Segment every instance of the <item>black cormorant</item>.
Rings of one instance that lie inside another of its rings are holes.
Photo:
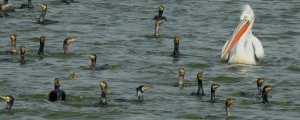
[[[179,87],[183,87],[184,85],[184,80],[185,72],[184,68],[179,68],[178,71],[179,76],[177,84]]]
[[[234,103],[234,100],[232,98],[228,98],[225,103],[225,108],[227,117],[231,116],[230,110],[230,106]]]
[[[28,0],[28,1],[27,5],[26,3],[21,4],[20,9],[27,8],[31,9],[32,8],[33,8],[32,2],[31,1],[33,0]]]
[[[267,104],[265,103],[269,103],[268,98],[267,96],[271,89],[271,86],[270,85],[266,85],[266,87],[265,85],[262,91],[262,96],[263,100],[262,98],[262,103]]]
[[[211,98],[210,102],[213,103],[215,103],[216,102],[215,97],[215,91],[218,89],[219,85],[217,84],[212,84],[211,87]]]
[[[45,36],[41,36],[39,39],[40,45],[38,52],[38,55],[44,55],[44,44],[46,39]]]
[[[179,37],[177,36],[175,36],[173,41],[174,43],[174,50],[172,54],[173,57],[178,57],[179,55]]]
[[[59,21],[54,21],[47,19],[45,19],[46,14],[47,10],[47,5],[43,3],[44,4],[39,5],[41,6],[41,14],[38,20],[38,23],[41,24],[47,24],[56,23]]]
[[[101,88],[101,93],[100,102],[96,104],[98,105],[96,106],[101,106],[102,107],[107,105],[107,97],[106,99],[107,87],[108,87],[106,82],[104,81],[100,81],[99,84],[100,90]]]
[[[97,55],[93,53],[89,55],[90,61],[91,59],[90,70],[94,71],[97,70],[103,70],[108,68],[110,66],[107,64],[105,64],[99,67],[96,67]]]
[[[150,87],[146,85],[140,85],[137,89],[136,87],[136,92],[139,100],[142,101],[144,100],[143,95],[143,93],[149,89]]]
[[[16,35],[15,34],[11,34],[10,37],[11,45],[10,49],[10,53],[15,54],[17,53],[16,46]]]
[[[203,82],[202,84],[203,79],[202,81],[203,75],[203,70],[202,72],[198,72],[197,74],[198,88],[196,95],[199,96],[204,96],[205,94],[203,88]]]
[[[6,95],[8,96],[1,96],[1,97],[6,103],[5,111],[6,110],[11,110],[11,106],[12,107],[14,103],[14,98],[10,95]]]
[[[264,81],[264,79],[260,78],[258,78],[257,82],[258,96],[261,97],[262,93],[261,87]]]
[[[53,102],[58,101],[66,101],[66,95],[63,89],[62,91],[60,88],[61,80],[59,78],[55,78],[54,83],[54,90],[51,91],[49,95],[49,101]]]
[[[76,39],[72,37],[67,37],[69,38],[64,39],[63,45],[64,53],[68,53],[69,49],[69,45],[72,43],[76,41]]]
[[[20,52],[20,62],[21,64],[25,63],[25,56],[26,48],[23,46],[21,46],[19,50]]]
[[[159,9],[159,14],[152,19],[155,20],[166,20],[167,21],[166,17],[162,15],[164,10],[164,6],[162,5],[160,5],[158,9]]]

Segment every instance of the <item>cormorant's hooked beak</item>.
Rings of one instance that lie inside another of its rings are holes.
[[[74,38],[71,37],[67,39],[68,44],[69,44],[74,42],[78,39]]]
[[[267,85],[269,86],[267,86],[264,88],[266,93],[269,93],[272,88],[270,87],[272,86]]]
[[[232,98],[228,98],[226,101],[226,106],[229,107],[235,102]]]
[[[233,34],[231,39],[229,39],[231,40],[227,42],[223,52],[221,56],[221,60],[222,60],[226,61],[229,53],[232,52],[232,51],[236,46],[240,39],[244,34],[248,32],[249,31],[247,31],[250,25],[250,21],[245,18],[238,24],[238,25]]]
[[[47,5],[45,4],[41,4],[40,7],[41,5],[41,10],[44,11],[48,10],[47,9]]]
[[[220,85],[216,84],[213,84],[211,87],[212,91],[216,91],[218,89]]]
[[[143,91],[147,91],[150,87],[151,86],[145,85],[140,89]]]
[[[91,61],[96,61],[96,56],[97,58],[96,54],[89,54],[89,59],[90,57]]]
[[[10,97],[6,96],[1,96],[2,99],[7,102],[10,102],[11,98],[10,100]]]

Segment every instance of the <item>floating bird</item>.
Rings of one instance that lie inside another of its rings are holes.
[[[179,37],[177,36],[175,36],[173,41],[174,43],[174,50],[172,54],[173,57],[178,57],[179,55]]]
[[[16,46],[16,35],[15,34],[11,34],[10,37],[11,44],[10,53],[15,54],[17,53]]]
[[[100,81],[99,84],[100,90],[101,88],[101,93],[100,102],[95,105],[98,106],[102,107],[107,105],[107,100],[106,96],[107,88],[108,87],[106,82],[104,81]]]
[[[15,8],[13,7],[9,7],[13,4],[8,4],[8,0],[3,0],[3,2],[4,3],[0,4],[0,6],[6,6],[2,8],[5,8],[5,11],[8,12],[15,12]]]
[[[1,96],[1,97],[6,103],[5,111],[6,110],[11,110],[11,108],[13,105],[14,104],[14,100],[13,96],[9,95],[5,96]]]
[[[89,55],[89,57],[91,61],[90,70],[94,71],[95,70],[103,70],[108,68],[110,66],[107,64],[105,64],[99,67],[96,67],[97,55],[93,53]]]
[[[167,21],[166,17],[162,15],[164,10],[164,6],[162,5],[160,5],[158,9],[159,9],[159,14],[152,19],[155,20],[166,20]]]
[[[161,24],[165,21],[163,20],[158,19],[157,21],[156,19],[155,26],[155,31],[154,36],[158,38],[159,36],[159,31]]]
[[[19,50],[20,52],[20,63],[23,64],[25,63],[25,56],[26,48],[23,46],[21,46]]]
[[[198,72],[196,76],[197,78],[198,84],[198,88],[197,92],[192,92],[191,95],[196,96],[204,96],[205,94],[204,93],[202,81],[204,80],[202,80],[203,76],[203,70],[202,72]]]
[[[243,64],[256,64],[256,62],[264,58],[264,50],[262,45],[258,38],[255,37],[252,33],[252,28],[254,21],[254,13],[249,5],[245,4],[247,5],[244,5],[244,9],[240,18],[240,22],[237,27],[232,36],[232,38],[227,41],[222,50],[221,57],[221,61],[226,62],[224,63]]]
[[[146,85],[140,85],[137,89],[136,87],[136,92],[139,100],[142,101],[144,100],[143,95],[143,93],[149,89],[150,87]]]
[[[228,98],[225,103],[225,108],[227,117],[231,116],[230,110],[230,106],[234,103],[234,100],[232,98]]]
[[[45,19],[46,14],[47,10],[47,8],[48,8],[46,4],[42,3],[44,4],[39,5],[41,6],[41,13],[39,18],[38,21],[39,24],[47,24],[56,23],[59,21],[54,21],[47,19]]]
[[[32,8],[33,8],[32,2],[31,1],[33,0],[28,0],[28,1],[27,5],[26,3],[21,4],[20,9],[27,8],[31,9]]]
[[[66,101],[66,95],[63,89],[62,91],[60,88],[61,80],[59,78],[55,78],[54,83],[54,90],[51,91],[49,95],[49,101],[53,102],[58,101]]]
[[[74,71],[74,73],[70,74],[70,78],[73,80],[76,80],[77,79],[77,75]]]
[[[215,97],[215,92],[219,87],[221,85],[216,84],[212,84],[211,87],[211,98],[210,102],[213,103],[215,103],[216,102]]]
[[[181,88],[184,86],[184,78],[185,72],[184,68],[179,68],[178,71],[179,76],[177,85]]]
[[[264,79],[262,78],[258,78],[257,82],[258,96],[260,96],[261,98],[262,92],[261,87],[264,81]]]
[[[45,36],[42,36],[39,38],[40,46],[37,54],[40,55],[44,55],[44,45],[46,38]]]
[[[271,89],[271,86],[268,85],[264,86],[264,87],[262,91],[262,96],[263,100],[262,98],[262,103],[265,103],[263,104],[269,103],[268,98],[267,96]]]
[[[10,5],[11,4],[4,4],[4,3],[0,5],[1,9],[1,12],[0,17],[5,17],[10,16],[7,14],[8,8]]]
[[[76,39],[72,37],[67,37],[69,38],[64,39],[63,45],[64,53],[68,53],[69,49],[69,45],[72,43],[76,41]]]

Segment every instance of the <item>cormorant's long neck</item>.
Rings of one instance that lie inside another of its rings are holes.
[[[40,43],[40,45],[38,53],[40,55],[44,55],[44,43]]]
[[[163,11],[159,11],[159,15],[158,15],[160,19],[162,17]]]
[[[226,117],[231,116],[230,109],[229,111],[230,107],[227,105],[225,105],[226,109],[226,114],[228,116]]]
[[[95,70],[96,66],[96,60],[91,60],[90,70],[91,68],[91,70]]]
[[[68,45],[65,41],[63,45],[64,51],[64,53],[67,53],[68,51]]]
[[[58,90],[60,86],[55,85],[55,90]]]
[[[199,96],[200,95],[204,95],[203,85],[202,84],[202,80],[198,80],[198,86],[197,95]]]
[[[42,23],[44,22],[46,13],[46,10],[42,10],[41,14],[39,18],[39,22]]]
[[[266,104],[266,103],[270,102],[268,100],[267,94],[269,94],[263,91],[262,96],[263,100],[262,98],[262,103]]]
[[[261,90],[261,86],[259,86],[257,87],[258,91],[258,96],[260,96],[260,98],[262,94]]]
[[[28,0],[28,7],[30,8],[34,7],[33,6],[31,1],[33,0]]]
[[[10,52],[14,54],[16,53],[16,42],[14,41],[15,42],[11,42],[11,47]]]
[[[26,54],[22,53],[20,55],[20,61],[21,63],[25,61],[25,55]]]
[[[179,43],[174,43],[174,47],[173,56],[178,56],[179,54]]]
[[[212,90],[211,93],[211,102],[214,103],[215,101],[215,91]]]
[[[179,76],[178,82],[178,86],[181,87],[184,85],[184,76]]]

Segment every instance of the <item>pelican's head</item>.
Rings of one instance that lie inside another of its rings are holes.
[[[247,4],[243,6],[243,11],[240,18],[241,21],[246,20],[250,22],[250,23],[254,21],[254,13],[250,6]]]

